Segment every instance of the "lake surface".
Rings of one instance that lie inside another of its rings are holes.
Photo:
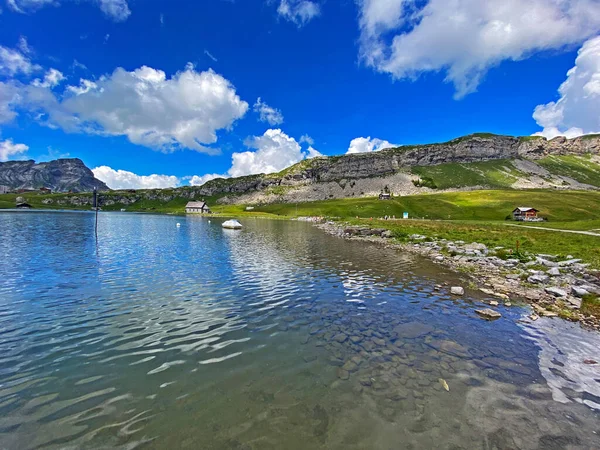
[[[348,242],[327,235],[306,223],[245,219],[243,231],[222,230],[219,219],[107,213],[100,213],[98,239],[93,235],[94,215],[87,213],[0,212],[0,449],[118,448],[271,449],[600,449],[600,367],[582,362],[589,358],[600,362],[600,335],[554,318],[528,323],[526,307],[499,308],[504,317],[494,322],[483,321],[474,312],[485,296],[469,289],[465,298],[452,299],[447,292],[451,284],[467,285],[461,277],[420,258],[360,242]],[[437,293],[435,284],[449,283]]]

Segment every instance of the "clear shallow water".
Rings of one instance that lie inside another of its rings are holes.
[[[473,311],[484,297],[473,291],[460,301],[433,290],[435,283],[460,283],[459,277],[418,258],[363,243],[347,242],[325,235],[308,224],[248,219],[242,232],[222,230],[217,219],[121,214],[100,214],[98,244],[94,238],[92,213],[0,213],[0,448],[49,448],[356,449],[425,448],[456,449],[533,449],[600,448],[600,368],[583,364],[584,359],[600,360],[600,337],[565,322],[548,319],[526,324],[526,308],[502,310],[503,318],[493,323],[478,319]]]

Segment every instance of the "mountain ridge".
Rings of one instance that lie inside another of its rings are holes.
[[[478,133],[442,143],[402,146],[374,152],[315,158],[302,161],[275,174],[261,174],[235,178],[210,180],[199,188],[199,194],[207,196],[222,195],[221,203],[257,203],[306,201],[355,196],[373,195],[387,187],[401,194],[417,193],[414,188],[427,188],[427,184],[417,185],[424,175],[416,169],[433,167],[447,164],[469,164],[505,160],[523,161],[522,168],[532,161],[531,173],[539,177],[537,172],[543,173],[545,169],[538,167],[535,162],[551,157],[561,157],[572,155],[583,157],[600,155],[600,135],[591,135],[570,139],[559,137],[549,140],[538,136],[518,137]],[[594,186],[576,182],[573,188],[594,188]],[[315,187],[328,185],[327,192],[318,192]],[[559,176],[555,181],[559,186],[566,181]],[[538,182],[538,187],[549,187]],[[360,182],[367,179],[373,181],[368,183]],[[390,184],[395,184],[397,189],[392,189]],[[356,189],[357,184],[365,185]],[[267,195],[256,194],[263,192]]]
[[[108,186],[103,182],[95,177],[92,171],[78,158],[67,158],[37,163],[33,160],[0,162],[0,184],[14,190],[22,189],[35,190],[42,188],[48,188],[55,192],[89,192],[95,188],[101,191],[109,190]]]
[[[113,208],[129,208],[135,205],[176,204],[190,200],[207,199],[212,203],[229,204],[257,204],[307,202],[339,198],[373,197],[385,190],[398,195],[481,189],[533,189],[600,190],[600,135],[590,135],[572,139],[561,137],[550,140],[540,137],[517,137],[478,133],[442,143],[401,146],[376,152],[322,157],[304,160],[277,173],[251,175],[234,178],[222,178],[211,180],[201,186],[187,186],[165,189],[111,190],[104,200],[103,206]],[[20,164],[43,166],[67,161],[80,168],[87,182],[75,179],[73,183],[51,184],[38,177],[38,185],[22,183],[37,189],[43,185],[57,192],[72,190],[74,194],[43,200],[48,207],[85,207],[91,205],[91,197],[76,192],[90,192],[95,186],[100,190],[109,190],[78,158],[37,164],[32,161],[0,163],[0,185],[3,185],[2,168]]]

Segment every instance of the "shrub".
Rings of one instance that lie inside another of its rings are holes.
[[[413,184],[417,187],[425,187],[433,189],[437,189],[438,188],[434,181],[431,177],[421,177],[421,178],[417,180],[413,180]]]
[[[394,230],[396,231],[393,231],[393,237],[400,240],[408,240],[409,236],[410,235],[406,232],[398,230]]]
[[[510,259],[512,256],[512,251],[507,249],[501,249],[497,251],[496,252],[496,256],[501,259],[504,260]]]

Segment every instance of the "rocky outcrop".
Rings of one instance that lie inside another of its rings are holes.
[[[540,137],[526,137],[522,138],[484,134],[477,134],[456,139],[446,143],[426,145],[404,146],[371,153],[355,154],[333,157],[321,157],[302,162],[278,174],[248,176],[239,178],[210,180],[199,189],[200,195],[230,194],[230,199],[224,198],[223,202],[238,201],[234,198],[244,194],[249,201],[256,201],[260,197],[265,201],[298,201],[291,192],[288,196],[286,190],[310,190],[311,185],[327,186],[327,197],[338,198],[337,188],[331,184],[350,184],[360,180],[392,177],[401,174],[410,181],[410,168],[416,166],[431,166],[448,163],[469,163],[503,159],[535,160],[551,155],[579,154],[600,154],[600,136],[586,136],[569,140],[561,137],[550,140]],[[318,193],[312,196],[305,192],[309,200],[319,200],[324,197]],[[265,195],[251,195],[257,192]]]
[[[43,187],[48,188],[55,192],[90,192],[95,188],[101,191],[109,190],[106,184],[96,178],[91,170],[79,159],[60,159],[48,162],[38,163],[32,160],[26,161],[12,161],[0,163],[0,185],[7,186],[12,189],[39,189]]]

